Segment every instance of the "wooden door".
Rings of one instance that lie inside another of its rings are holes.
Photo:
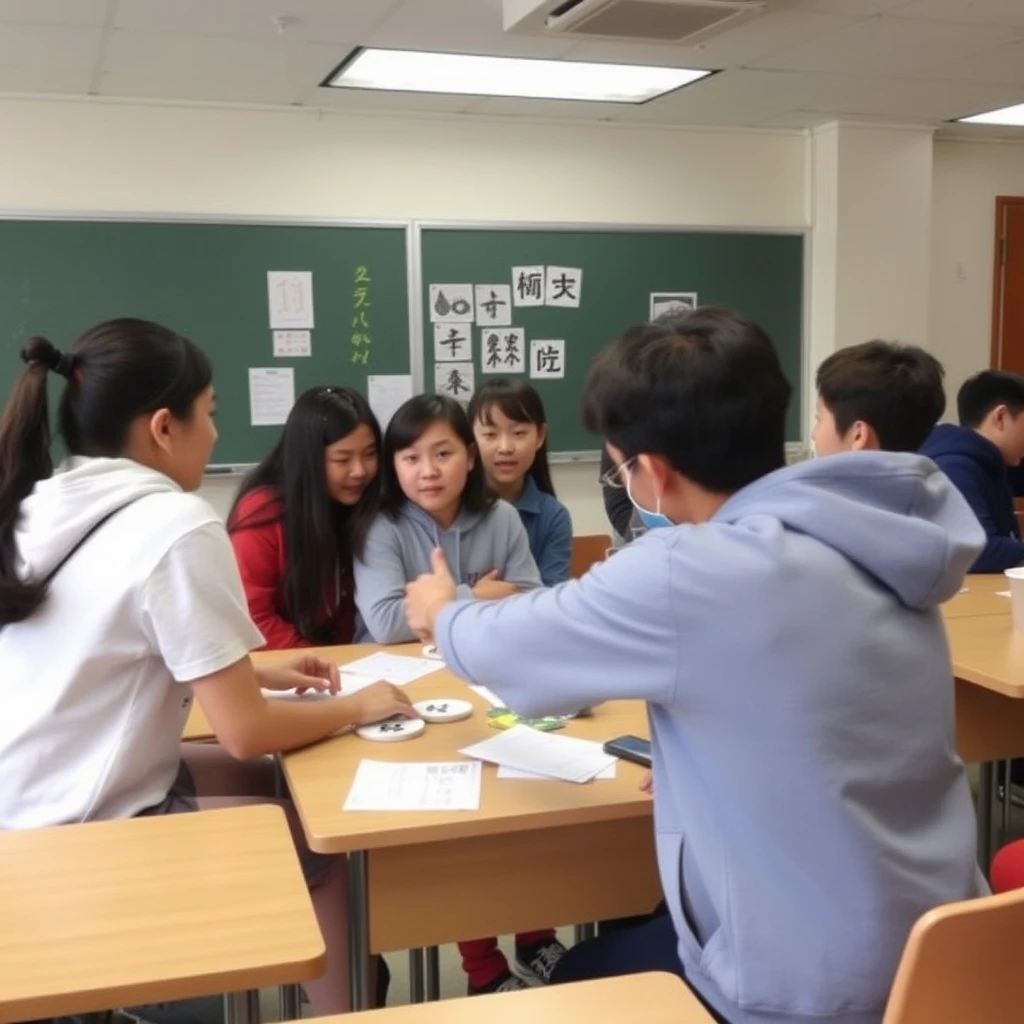
[[[1024,197],[997,197],[993,320],[991,366],[1024,375]]]

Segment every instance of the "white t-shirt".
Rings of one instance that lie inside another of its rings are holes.
[[[22,508],[37,556],[47,537],[58,537],[73,509],[74,529],[64,531],[63,550],[47,551],[32,576],[44,575],[91,523],[132,496],[144,495],[100,527],[59,571],[39,612],[0,631],[0,829],[18,829],[90,820],[127,818],[163,800],[175,779],[180,761],[180,736],[192,701],[190,682],[232,665],[264,641],[249,617],[237,566],[223,525],[206,501],[182,491],[161,475],[124,460],[75,460],[83,470],[76,490],[55,476],[37,487],[49,503],[43,515],[31,496]],[[55,497],[44,490],[52,480],[65,490]]]

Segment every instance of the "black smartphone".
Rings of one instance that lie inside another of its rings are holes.
[[[631,735],[624,735],[608,741],[604,743],[603,750],[607,753],[646,767],[650,768],[652,764],[650,741]]]

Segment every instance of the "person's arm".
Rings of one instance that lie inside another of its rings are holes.
[[[968,503],[986,534],[985,547],[971,568],[971,573],[997,573],[1024,563],[1024,541],[999,534],[994,513],[985,495],[990,485],[982,470],[973,460],[953,457],[938,462],[940,466]]]
[[[274,522],[254,527],[237,529],[229,534],[244,589],[250,616],[263,635],[266,648],[272,650],[296,648],[310,646],[309,642],[300,634],[293,624],[280,615],[277,608],[277,601],[281,580],[278,569],[281,563],[280,532]]]
[[[355,601],[365,627],[375,642],[381,644],[392,644],[412,641],[417,639],[408,626],[404,611],[404,589],[408,578],[402,557],[397,527],[384,516],[379,516],[370,529],[362,556],[354,563]],[[472,596],[467,588],[460,596]]]
[[[631,540],[631,521],[633,514],[633,506],[628,494],[624,487],[612,487],[602,483],[602,496],[607,517],[615,533],[625,541]],[[600,471],[602,477],[616,467],[614,461],[605,447],[602,451]]]
[[[536,562],[543,584],[549,588],[569,579],[571,562],[573,541],[571,517],[567,509],[561,503],[557,503],[557,510],[553,515],[540,549],[536,554]]]
[[[536,589],[542,586],[541,576],[529,545],[529,539],[518,512],[510,505],[503,503],[492,511],[492,515],[502,517],[507,531],[506,554],[504,565],[495,567],[498,571],[500,580],[515,587],[520,592]]]

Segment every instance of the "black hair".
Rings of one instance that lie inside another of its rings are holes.
[[[785,416],[791,392],[770,337],[760,326],[741,314],[725,308],[703,307],[674,317],[670,323],[645,323],[632,328],[602,351],[592,366],[583,389],[583,419],[585,427],[613,444],[628,459],[643,453],[662,455],[674,469],[710,492],[728,494],[785,465]]]
[[[283,588],[288,613],[297,631],[310,642],[316,643],[339,572],[351,578],[353,557],[360,557],[379,501],[379,471],[370,482],[355,507],[347,507],[332,499],[327,490],[324,450],[364,424],[371,430],[378,453],[381,448],[381,429],[366,399],[358,391],[345,387],[315,387],[304,392],[292,408],[276,446],[244,481],[227,520],[229,531],[236,532],[280,521],[283,525],[287,563]],[[241,500],[257,489],[268,489],[274,498],[242,518],[237,514]]]
[[[863,421],[876,432],[881,450],[917,452],[945,410],[946,401],[943,383],[944,371],[940,362],[931,354],[916,346],[905,346],[882,340],[873,340],[836,351],[820,364],[816,377],[817,390],[823,403],[831,413],[839,436],[844,436],[856,421]]]
[[[0,627],[26,619],[39,608],[46,596],[45,582],[19,578],[14,534],[22,503],[37,483],[53,473],[47,382],[48,370],[67,378],[58,407],[58,428],[70,455],[117,457],[122,453],[132,424],[139,416],[167,409],[178,421],[190,420],[195,399],[212,384],[212,366],[198,346],[167,328],[147,321],[125,318],[104,322],[83,333],[64,354],[42,337],[30,337],[20,354],[27,367],[11,390],[0,421]]]
[[[496,406],[505,417],[514,422],[532,424],[540,428],[547,427],[547,419],[542,399],[534,387],[522,380],[506,378],[497,378],[483,384],[476,390],[468,406],[467,415],[471,425],[478,421],[487,426],[492,426],[491,409]],[[556,496],[549,465],[547,437],[537,451],[528,472],[542,492]]]
[[[976,374],[963,383],[957,395],[958,418],[961,425],[976,428],[980,426],[988,415],[1000,405],[1006,405],[1014,417],[1024,410],[1024,377],[1007,371],[987,370]]]
[[[471,425],[463,406],[454,399],[443,395],[421,394],[406,401],[392,417],[384,436],[384,453],[382,462],[381,509],[392,521],[397,518],[406,500],[397,476],[395,460],[398,453],[414,445],[434,423],[446,423],[471,453],[475,451],[475,440]],[[460,507],[471,513],[486,511],[492,507],[496,498],[487,487],[485,475],[480,459],[476,458],[467,478]]]

